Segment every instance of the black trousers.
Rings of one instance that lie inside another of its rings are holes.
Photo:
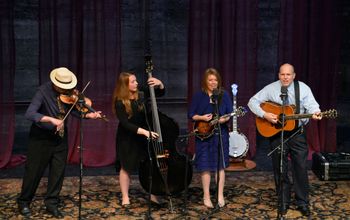
[[[279,150],[276,150],[272,156],[273,167],[277,196],[278,194],[279,204],[289,204],[291,197],[291,187],[293,183],[296,203],[297,206],[303,206],[308,205],[309,201],[309,185],[307,169],[308,146],[307,145],[305,130],[301,132],[297,130],[292,131],[284,133],[284,138],[285,140],[295,132],[299,132],[287,141],[284,145],[282,173],[282,182],[283,190],[280,186],[281,169],[280,156],[281,155]],[[270,138],[270,145],[272,149],[281,144],[281,139],[278,134],[277,136]],[[292,183],[288,175],[289,171],[289,162],[288,158],[290,158],[291,169],[292,177],[293,182]]]
[[[18,205],[29,205],[33,198],[46,168],[49,167],[47,190],[45,198],[45,203],[46,207],[54,208],[57,207],[59,200],[59,194],[62,188],[68,151],[67,134],[66,131],[63,139],[52,131],[45,130],[40,128],[34,124],[33,124],[30,131],[26,165],[25,166],[25,172],[20,195],[17,200]]]

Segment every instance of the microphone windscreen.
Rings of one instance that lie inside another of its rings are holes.
[[[214,91],[212,92],[213,96],[218,96],[220,92],[219,89],[216,88],[212,90]]]
[[[286,86],[282,86],[281,88],[281,92],[282,94],[286,94],[287,92],[287,87]]]

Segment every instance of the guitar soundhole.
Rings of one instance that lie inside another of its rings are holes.
[[[280,122],[279,122],[275,124],[272,124],[275,129],[281,129],[282,127]]]
[[[281,129],[282,127],[282,119],[283,115],[285,117],[287,116],[284,114],[280,114],[279,117],[278,122],[275,124],[272,125],[277,129]],[[284,127],[285,127],[287,123],[287,121],[285,120],[283,128]]]

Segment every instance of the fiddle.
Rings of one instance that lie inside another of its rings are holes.
[[[86,97],[76,89],[74,89],[68,94],[60,94],[60,96],[59,97],[62,102],[66,104],[70,104],[76,107],[77,110],[84,113],[95,112],[97,111],[91,107],[92,105],[92,100]],[[107,122],[108,120],[106,116],[105,115],[101,115],[101,119],[105,120]],[[83,104],[81,105],[80,106],[80,101]]]

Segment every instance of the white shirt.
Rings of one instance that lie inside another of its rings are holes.
[[[282,84],[279,80],[269,84],[253,96],[248,102],[248,106],[253,113],[259,117],[263,118],[265,112],[260,106],[260,104],[269,101],[278,104],[282,105],[282,100],[280,96],[281,94],[281,88]],[[319,105],[315,99],[311,90],[305,83],[299,81],[300,107],[300,114],[312,114],[320,111]],[[292,82],[288,87],[288,97],[287,101],[288,105],[296,105],[295,99],[294,82]],[[300,119],[300,124],[306,124],[308,121],[308,119]]]

